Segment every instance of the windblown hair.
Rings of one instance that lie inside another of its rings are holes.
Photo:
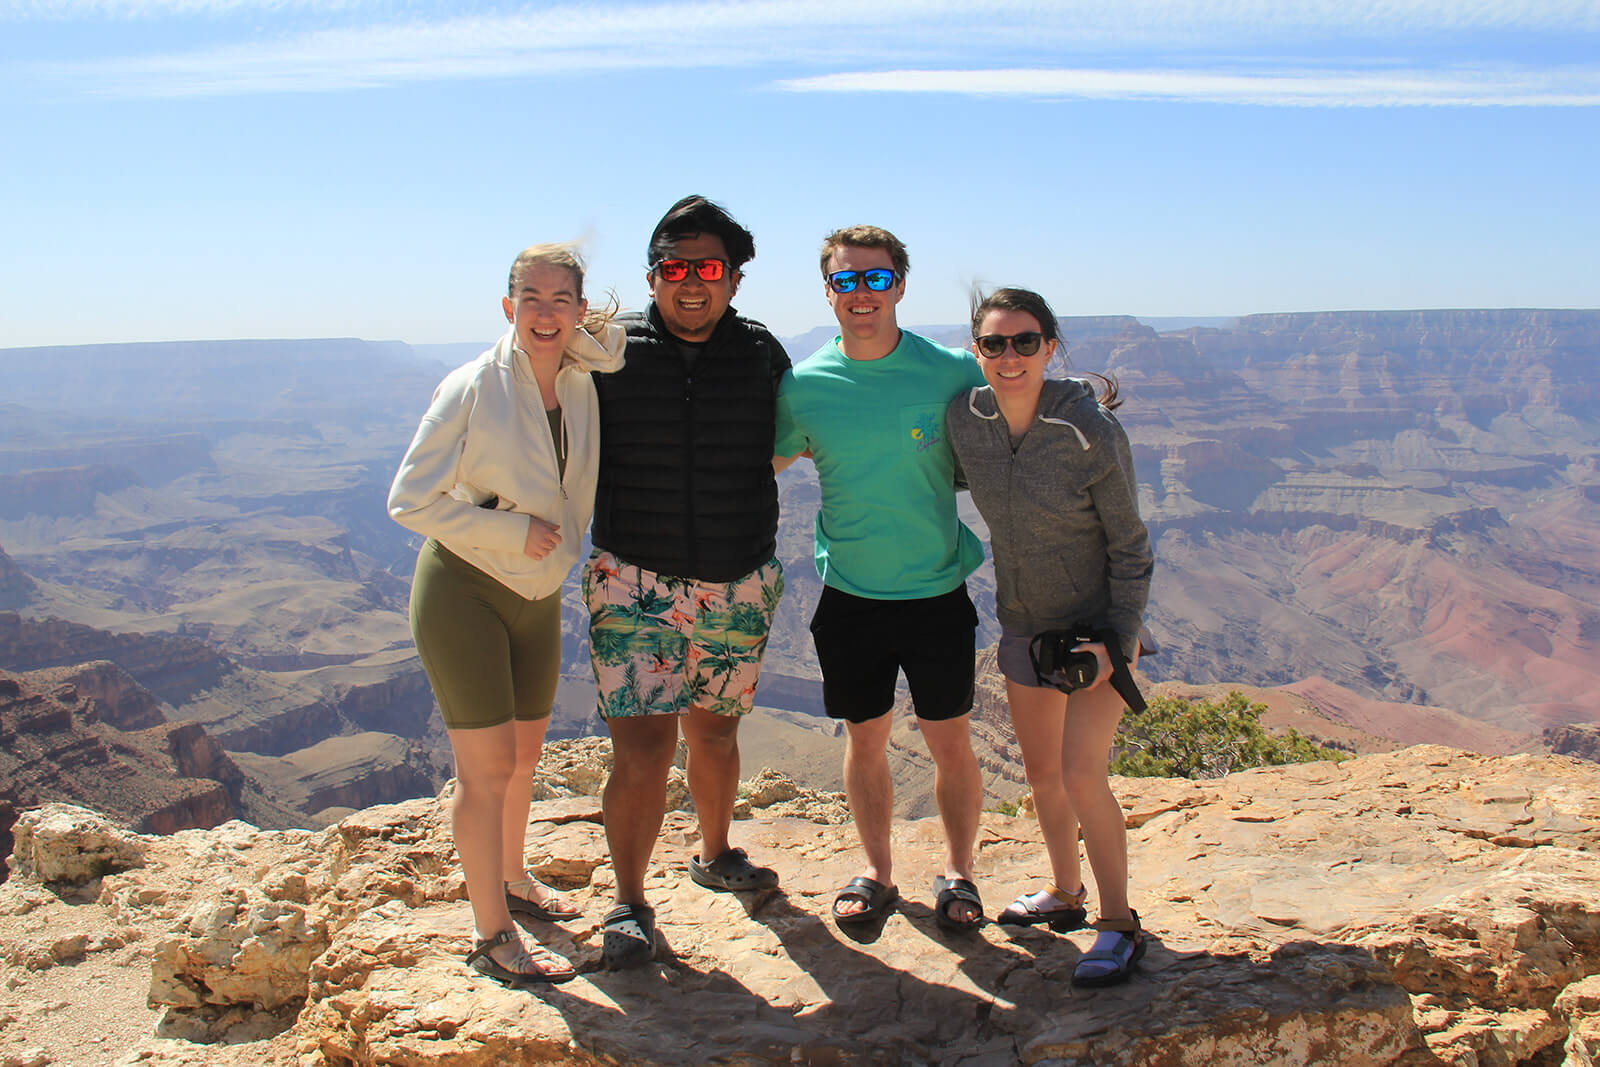
[[[671,257],[674,246],[678,240],[704,234],[715,235],[723,241],[732,269],[737,272],[756,255],[753,235],[735,221],[724,208],[701,195],[690,195],[675,203],[657,224],[651,235],[647,251],[647,263],[652,267],[662,259]]]
[[[508,278],[508,296],[515,300],[519,276],[538,264],[567,269],[572,275],[578,299],[584,299],[584,287],[585,265],[572,244],[545,243],[530,246],[521,251],[512,264]],[[615,294],[608,291],[604,305],[598,308],[591,306],[580,324],[581,328],[592,333],[603,327],[618,313],[620,306]]]
[[[979,335],[983,319],[989,311],[1000,310],[1022,312],[1034,317],[1039,324],[1040,332],[1046,340],[1060,342],[1059,324],[1053,311],[1045,299],[1037,293],[1026,289],[1006,287],[996,289],[985,295],[975,286],[970,295],[971,317],[971,330],[974,341]],[[1085,372],[1103,383],[1097,402],[1111,411],[1120,406],[1117,383],[1114,377],[1093,372]],[[1063,362],[1066,362],[1065,347],[1062,343]]]
[[[895,235],[880,227],[867,225],[857,225],[836,230],[828,235],[821,244],[820,265],[824,278],[828,273],[829,261],[834,251],[841,247],[878,248],[889,253],[895,273],[902,282],[909,271],[909,259],[906,247]]]

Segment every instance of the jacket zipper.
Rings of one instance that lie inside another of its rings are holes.
[[[694,399],[693,390],[694,374],[685,364],[684,391],[684,448],[687,461],[684,465],[685,508],[686,522],[688,573],[699,574],[695,521],[694,472],[694,444],[693,421]],[[702,348],[698,358],[704,358],[706,353]]]

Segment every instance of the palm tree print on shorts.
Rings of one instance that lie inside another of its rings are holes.
[[[583,572],[583,595],[590,614],[591,658],[599,691],[599,711],[604,718],[684,712],[693,703],[722,715],[742,715],[751,709],[772,620],[785,588],[781,565],[774,559],[741,582],[713,583],[658,575],[618,560],[608,552],[596,551]]]

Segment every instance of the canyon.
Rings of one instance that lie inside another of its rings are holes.
[[[1115,375],[1158,561],[1148,620],[1164,651],[1142,664],[1145,682],[1201,692],[1225,683],[1269,704],[1269,721],[1367,751],[1438,739],[1482,752],[1595,751],[1585,732],[1600,722],[1600,422],[1595,392],[1600,311],[1485,310],[1261,315],[1163,333],[1120,315],[1061,320],[1067,350],[1051,373]],[[92,731],[196,728],[230,760],[242,783],[196,819],[247,816],[263,826],[323,826],[361,808],[434,792],[450,775],[448,750],[410,641],[405,605],[416,541],[382,510],[389,477],[452,351],[338,339],[0,349],[0,490],[0,665],[34,696],[58,692]],[[820,498],[810,465],[801,461],[780,477],[783,513],[778,552],[788,576],[757,697],[763,711],[745,726],[747,766],[782,759],[819,788],[838,788],[838,732],[820,713],[820,681],[806,626],[820,588],[811,560],[811,516]],[[564,660],[551,736],[596,735],[582,606],[571,582],[563,594]],[[991,802],[1025,792],[988,652],[975,724]],[[909,722],[893,742],[903,817],[928,813],[927,794],[912,787],[926,758]],[[981,613],[980,648],[994,645],[992,573],[986,564],[969,582]],[[78,668],[75,705],[38,673]],[[926,327],[940,341],[963,343],[962,327]],[[798,360],[816,343],[811,335],[788,342]],[[136,823],[150,815],[133,803],[118,809]],[[965,520],[987,532],[963,497]]]

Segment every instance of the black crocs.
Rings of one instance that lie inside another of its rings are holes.
[[[690,858],[688,868],[691,879],[697,884],[716,891],[735,892],[771,889],[777,887],[779,879],[776,871],[771,868],[756,866],[750,862],[744,848],[730,848],[708,863],[702,863],[697,855]]]
[[[642,965],[654,957],[655,915],[653,906],[642,904],[619,904],[605,915],[602,925],[602,950],[605,967],[616,970]]]

